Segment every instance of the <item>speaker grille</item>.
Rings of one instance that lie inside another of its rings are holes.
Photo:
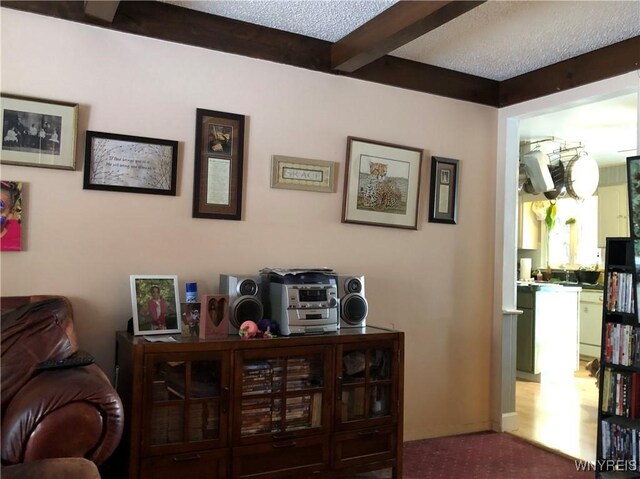
[[[254,296],[258,293],[258,286],[256,282],[252,279],[246,279],[242,280],[238,286],[238,290],[240,295],[245,296],[245,295]]]
[[[260,301],[254,296],[241,296],[233,305],[233,311],[230,320],[235,328],[239,328],[242,323],[246,321],[252,321],[257,323],[263,316],[263,307]]]
[[[356,294],[350,294],[343,298],[341,306],[342,310],[342,319],[350,325],[357,325],[367,318],[368,305],[364,297]]]
[[[349,293],[360,293],[362,290],[362,284],[360,280],[356,278],[351,278],[353,279],[348,280],[345,286],[346,292]]]

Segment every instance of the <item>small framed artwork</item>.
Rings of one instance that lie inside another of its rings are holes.
[[[103,190],[176,196],[177,160],[178,141],[90,131],[86,131],[86,142],[84,178],[84,189]]]
[[[636,260],[636,273],[640,275],[640,156],[632,156],[626,158],[627,174],[627,183],[629,214],[629,231],[634,244],[634,253]],[[640,316],[640,308],[638,308],[638,313]]]
[[[194,193],[192,217],[234,220],[241,220],[242,206],[245,115],[200,109],[196,110],[196,134],[194,180]]]
[[[1,195],[0,202],[0,251],[22,251],[22,215],[23,211],[22,182],[10,181],[0,181],[0,191]]]
[[[417,230],[418,204],[423,150],[416,148],[351,137],[348,137],[342,222],[410,229]]]
[[[178,290],[178,280],[176,275],[131,275],[130,280],[133,316],[133,327],[135,335],[167,334],[176,333],[181,333],[180,316],[180,306]]]
[[[199,302],[186,302],[181,304],[181,332],[183,336],[192,337],[199,337],[200,319],[201,315],[200,313],[201,307]]]
[[[290,157],[286,156],[274,155],[272,158],[271,188],[293,189],[320,192],[326,192],[331,193],[336,191],[336,163],[328,161]]]
[[[203,295],[201,298],[201,311],[200,338],[205,340],[226,338],[229,333],[229,297],[226,295]]]
[[[429,222],[457,224],[457,210],[458,192],[459,160],[439,157],[432,157],[430,187],[429,212]]]
[[[2,148],[0,158],[0,163],[14,165],[42,167],[75,170],[78,104],[60,102],[1,94],[2,104]]]

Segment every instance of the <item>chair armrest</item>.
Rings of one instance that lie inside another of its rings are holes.
[[[97,365],[83,367],[43,371],[32,378],[13,398],[4,412],[1,431],[2,447],[2,460],[5,465],[54,457],[85,457],[98,464],[107,459],[118,445],[122,434],[124,418],[121,400],[107,378]]]

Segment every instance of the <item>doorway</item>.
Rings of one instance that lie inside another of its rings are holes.
[[[526,119],[601,100],[640,91],[640,82],[635,72],[592,85],[588,85],[500,110],[499,115],[497,178],[496,239],[496,274],[494,286],[494,327],[492,361],[493,424],[496,429],[509,432],[517,431],[525,415],[521,419],[516,406],[517,396],[515,376],[516,347],[515,339],[517,324],[516,291],[517,200],[518,196],[519,130],[520,122]],[[567,407],[557,400],[563,392],[540,387],[537,393],[540,406],[557,414]],[[585,399],[593,414],[584,418],[585,422],[597,429],[597,402],[594,409],[593,399]],[[572,394],[566,388],[563,395],[574,397],[581,386],[594,379],[577,376]],[[595,460],[595,453],[567,451],[567,454],[577,457],[589,454],[594,455],[583,459]],[[579,418],[575,423],[576,430],[567,434],[578,435],[580,430],[585,428]],[[637,125],[637,105],[636,101],[636,136],[640,137]],[[524,396],[535,396],[535,391],[527,391]],[[544,445],[544,435],[540,435],[538,441]],[[579,412],[581,402],[573,406]],[[532,408],[532,414],[537,414],[538,409]],[[553,426],[557,434],[558,423]],[[543,426],[538,426],[539,431],[545,430]],[[557,449],[552,443],[547,446]]]

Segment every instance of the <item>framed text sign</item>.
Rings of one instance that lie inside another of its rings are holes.
[[[206,218],[236,220],[241,219],[244,148],[244,129],[245,119],[243,115],[201,109],[197,109],[194,179],[193,218]]]

